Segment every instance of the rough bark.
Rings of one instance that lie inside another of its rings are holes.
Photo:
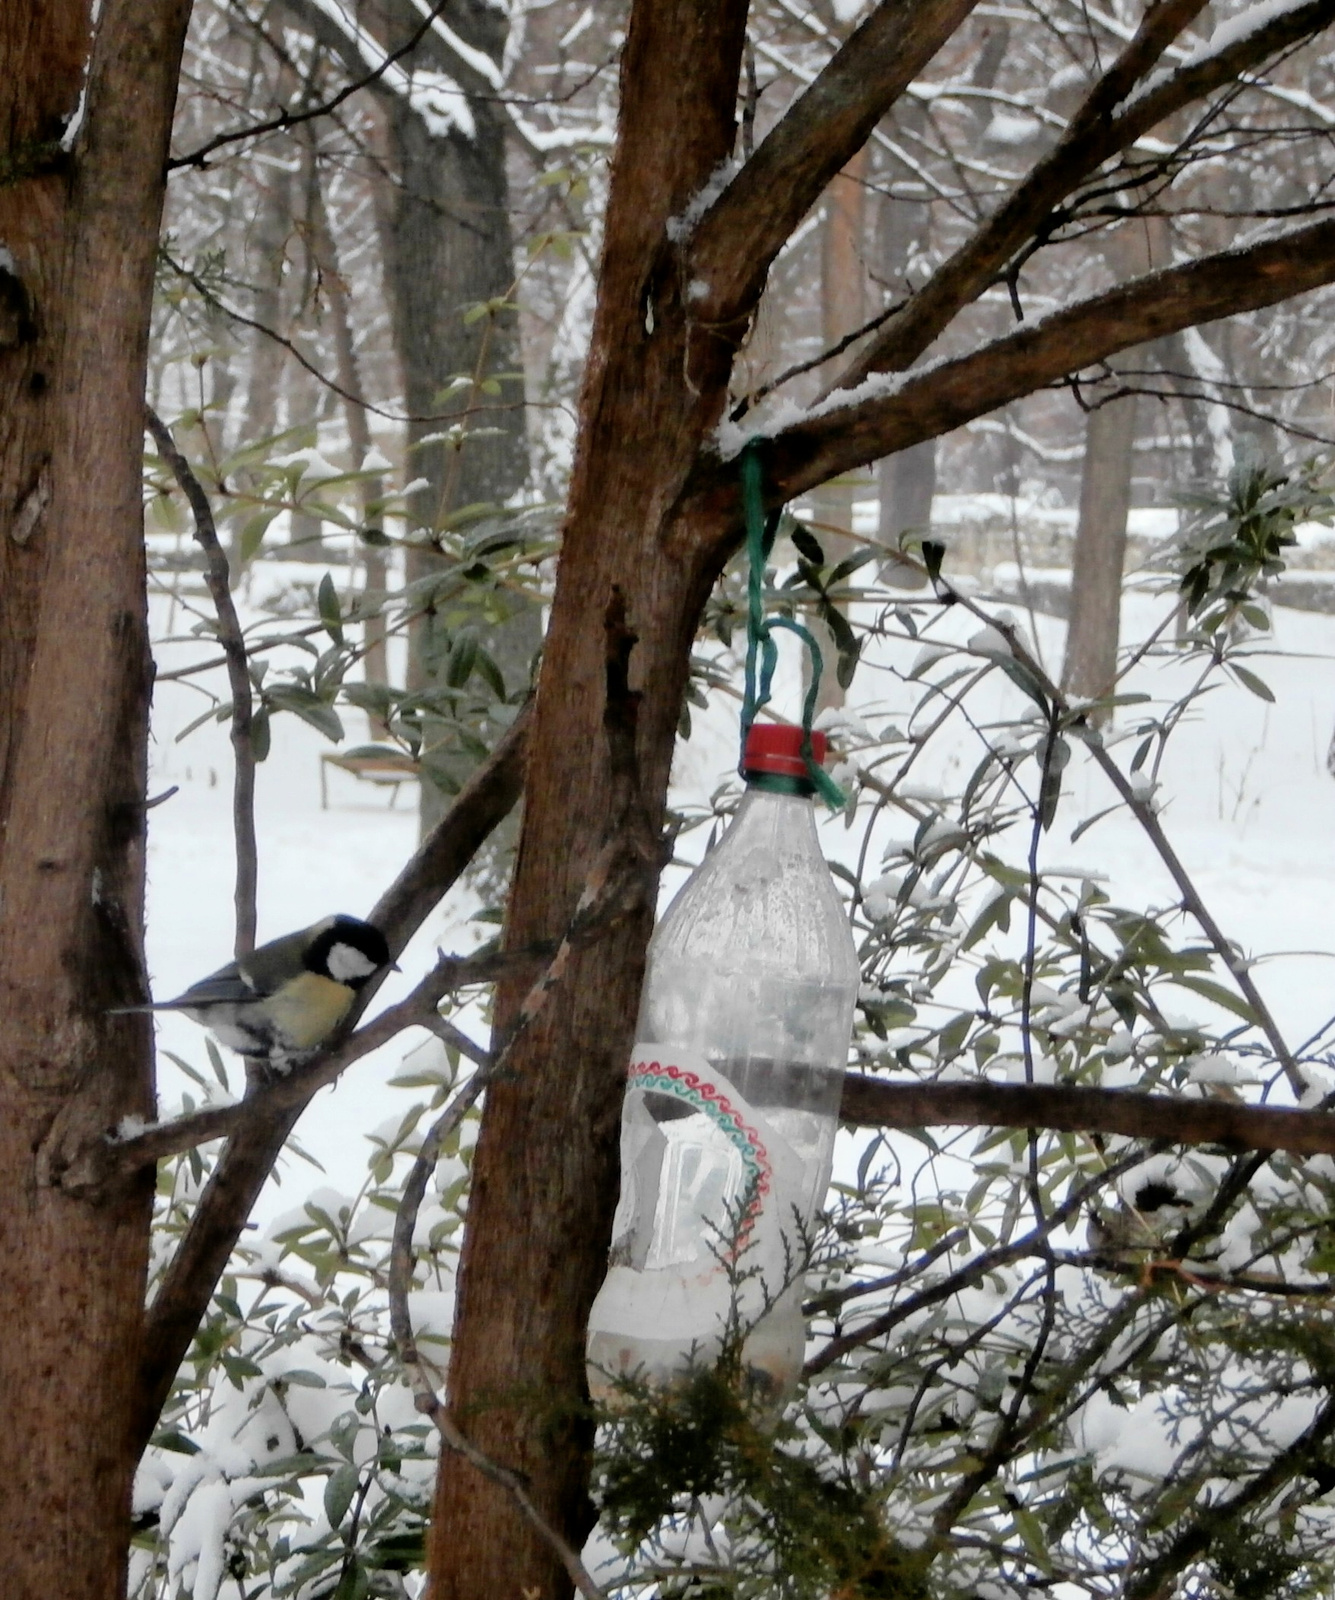
[[[637,642],[630,659],[631,686],[639,693],[636,752],[647,825],[657,825],[662,808],[694,623],[713,571],[677,553],[671,535],[676,495],[702,437],[720,413],[734,346],[711,330],[692,335],[683,277],[666,228],[730,152],[746,9],[745,0],[660,0],[632,12],[622,63],[622,117],[612,167],[599,298],[581,406],[581,431],[536,711],[519,860],[505,934],[511,947],[560,936],[612,825],[615,797],[603,720],[607,700],[604,632],[595,621],[620,605]],[[564,982],[514,1050],[512,1075],[490,1091],[473,1171],[448,1392],[457,1423],[491,1459],[524,1475],[538,1509],[578,1548],[592,1520],[586,1492],[590,1423],[579,1411],[586,1316],[602,1275],[616,1189],[618,1112],[653,906],[647,905],[573,957]],[[434,1600],[487,1600],[528,1591],[546,1600],[570,1592],[565,1570],[503,1491],[459,1458],[444,1457],[430,1545]],[[500,989],[496,1014],[502,1035],[524,997],[522,984]]]
[[[145,758],[151,670],[147,639],[140,477],[146,348],[167,146],[188,5],[185,0],[105,0],[90,60],[90,7],[81,0],[52,0],[51,5],[0,9],[0,622],[0,1326],[0,1392],[19,1453],[18,1491],[0,1497],[5,1592],[22,1600],[112,1600],[122,1592],[134,1455],[130,1429],[148,1247],[152,1181],[147,1175],[94,1205],[54,1187],[68,1150],[130,1114],[151,1115],[153,1097],[148,1019],[108,1015],[109,1008],[141,999]],[[83,124],[68,154],[59,141],[78,104],[88,62]]]

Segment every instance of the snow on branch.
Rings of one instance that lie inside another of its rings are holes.
[[[831,390],[856,387],[873,371],[906,370],[966,305],[971,304],[1026,247],[1059,204],[1106,161],[1135,144],[1169,116],[1231,82],[1250,67],[1320,30],[1335,18],[1335,0],[1303,0],[1266,13],[1250,29],[1227,34],[1218,47],[1189,58],[1172,72],[1154,76],[1136,93],[1135,87],[1202,7],[1200,0],[1172,0],[1147,12],[1140,29],[1075,113],[1065,134],[976,232],[947,260],[833,382]]]
[[[1209,321],[1265,307],[1335,281],[1335,221],[1322,221],[1248,248],[1222,252],[1146,275],[1064,308],[970,352],[903,374],[884,374],[850,394],[833,393],[810,409],[786,408],[749,432],[772,440],[766,459],[768,492],[777,506],[831,478],[959,427],[1039,388],[1059,383],[1125,349]],[[735,472],[714,454],[698,461],[692,496],[736,498]],[[721,538],[730,547],[736,529],[730,525]],[[715,448],[730,447],[735,441],[727,434]]]
[[[322,18],[342,38],[345,56],[354,56],[377,85],[405,100],[420,117],[433,137],[442,137],[455,131],[470,139],[475,136],[475,122],[465,94],[453,77],[442,72],[405,67],[387,53],[375,38],[336,0],[303,0],[303,4]]]

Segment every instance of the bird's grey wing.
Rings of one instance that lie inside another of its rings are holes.
[[[303,957],[312,935],[313,929],[302,929],[267,942],[213,976],[216,980],[228,975],[239,975],[250,987],[246,997],[269,996],[303,969]],[[214,979],[205,979],[206,984]]]
[[[263,992],[238,962],[233,962],[200,980],[173,1000],[158,1003],[153,1009],[171,1009],[188,1010],[226,1004],[236,1004],[255,1000]]]

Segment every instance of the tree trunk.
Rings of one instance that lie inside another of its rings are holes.
[[[877,463],[878,541],[894,549],[904,533],[929,534],[936,479],[937,440],[933,439]],[[915,249],[925,244],[931,210],[925,200],[885,192],[880,196],[877,219],[879,271],[886,303],[893,303],[910,293],[912,257]],[[880,566],[880,581],[899,588],[916,589],[925,586],[926,579],[917,567],[888,557]],[[990,87],[999,59],[995,42],[1000,37],[1004,54],[1005,23],[989,28],[973,77],[990,71],[986,86]],[[888,179],[896,185],[923,190],[921,177],[895,156],[889,162]],[[898,109],[898,121],[906,122],[913,131],[920,131],[925,121],[925,109],[920,101],[911,101]]]
[[[468,307],[509,297],[516,278],[505,159],[507,120],[489,85],[467,96],[474,132],[435,132],[401,96],[387,100],[392,165],[399,177],[384,239],[385,271],[395,345],[402,365],[408,413],[408,477],[428,484],[411,498],[414,520],[422,528],[440,527],[443,518],[467,505],[504,503],[526,480],[527,451],[516,315],[510,310],[465,321]],[[510,689],[523,688],[542,635],[538,608],[516,601],[509,619],[488,629],[483,638]],[[424,748],[431,746],[421,787],[421,828],[427,833],[448,806],[448,789],[429,780],[432,765],[448,785],[461,783],[474,762],[451,744],[446,727],[427,717]],[[429,609],[409,631],[409,688],[425,689],[441,675],[450,638],[435,612]],[[503,55],[506,24],[502,12],[476,2],[452,13],[452,24],[468,43],[499,63]],[[406,580],[424,579],[443,564],[428,546],[408,551]],[[420,18],[407,4],[396,8],[391,38],[414,31]],[[501,394],[491,397],[474,385],[447,390],[460,376],[501,380]],[[451,441],[451,414],[462,432]]]
[[[188,4],[183,0],[104,0],[91,62],[89,5],[55,0],[45,6],[0,8],[0,164],[0,633],[0,1327],[0,1385],[7,1427],[19,1450],[18,1482],[0,1501],[5,1593],[19,1600],[112,1600],[123,1592],[134,1452],[130,1434],[148,1250],[152,1175],[95,1204],[57,1188],[67,1151],[130,1115],[154,1114],[149,1019],[108,1015],[111,1007],[141,999],[146,741],[150,684],[140,486],[144,374],[166,155]],[[67,155],[59,140],[78,103],[88,63],[84,124]]]
[[[350,293],[341,272],[338,246],[316,168],[311,193],[310,240],[328,299],[334,341],[338,381],[343,393],[345,419],[349,437],[351,470],[361,470],[371,449],[371,436],[360,366],[355,345]],[[365,618],[363,671],[368,684],[388,684],[386,621],[382,613]],[[362,533],[371,535],[383,532],[384,481],[377,471],[358,480]],[[365,599],[383,602],[387,587],[388,573],[384,548],[364,539],[358,549],[363,565]],[[386,724],[377,714],[367,713],[372,739],[386,738]]]
[[[878,536],[882,543],[896,546],[902,534],[910,532],[923,536],[930,534],[932,507],[936,483],[936,440],[929,440],[881,461],[878,466],[879,510]],[[890,560],[882,570],[883,579],[899,587],[922,588],[925,579],[914,569]]]
[[[617,815],[603,718],[606,704],[605,635],[597,620],[622,607],[637,639],[629,666],[637,703],[638,783],[648,826],[660,824],[694,624],[714,573],[697,552],[703,542],[674,520],[674,501],[703,435],[720,415],[731,357],[745,327],[694,329],[666,227],[732,149],[745,0],[661,0],[634,8],[622,60],[620,129],[612,166],[599,299],[581,406],[580,438],[532,735],[519,859],[505,933],[511,947],[561,936]],[[512,1074],[490,1090],[475,1160],[450,1373],[450,1400],[463,1431],[489,1456],[524,1473],[536,1505],[578,1547],[592,1522],[586,1489],[591,1422],[571,1404],[584,1389],[583,1348],[588,1311],[603,1274],[617,1186],[618,1115],[654,898],[650,889],[634,912],[578,950],[540,1017],[516,1042]],[[432,1600],[489,1600],[529,1594],[548,1600],[571,1592],[564,1568],[502,1490],[447,1453],[442,1460],[431,1546]],[[498,1035],[514,1021],[524,986],[510,982],[497,995]]]
[[[1061,685],[1074,697],[1095,698],[1111,691],[1116,674],[1127,522],[1131,495],[1137,406],[1134,396],[1106,403],[1087,416],[1079,514],[1073,563],[1071,603]],[[1172,254],[1162,218],[1129,225],[1113,230],[1102,244],[1103,255],[1120,281],[1146,271]],[[1137,365],[1134,350],[1109,366],[1115,378],[1120,367]]]
[[[282,330],[283,316],[282,304],[286,254],[292,231],[292,173],[285,161],[277,160],[267,168],[265,184],[247,254],[254,258],[251,316],[260,326],[251,329],[246,365],[248,373],[245,414],[241,443],[249,446],[269,439],[278,431],[280,394],[286,351],[265,329]],[[228,554],[231,584],[236,586],[246,566],[241,559],[240,533],[249,518],[235,520]],[[242,471],[243,482],[258,493],[263,489],[262,474]]]
[[[1116,674],[1127,522],[1130,502],[1136,411],[1134,396],[1107,402],[1089,415],[1086,425],[1084,465],[1072,579],[1071,601],[1062,683],[1069,695],[1092,699],[1109,692]]]
[[[865,146],[832,182],[827,190],[822,245],[821,307],[823,344],[828,349],[862,326],[866,316],[866,281],[865,260],[866,204],[869,152]],[[851,482],[825,484],[813,497],[819,536],[829,563],[840,561],[851,552],[855,490]],[[820,618],[812,617],[808,623],[819,644],[826,664],[818,698],[818,709],[843,705],[844,693],[834,671],[837,649],[832,633]]]

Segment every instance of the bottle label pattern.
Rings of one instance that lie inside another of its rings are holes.
[[[729,1254],[733,1258],[746,1246],[773,1186],[773,1174],[770,1156],[760,1132],[720,1086],[701,1073],[660,1059],[650,1053],[661,1048],[637,1046],[629,1070],[627,1089],[674,1096],[692,1111],[707,1116],[734,1148],[743,1165],[742,1205],[736,1237]]]

